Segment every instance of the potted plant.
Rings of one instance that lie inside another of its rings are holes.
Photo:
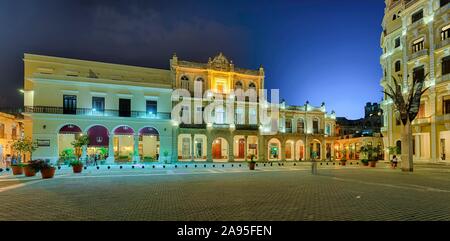
[[[361,162],[364,166],[369,166],[369,160],[367,159],[362,159]]]
[[[369,156],[369,166],[372,167],[376,167],[376,164],[378,160],[378,155],[380,151],[380,148],[378,147],[373,147]]]
[[[14,175],[22,175],[24,170],[23,169],[24,165],[22,163],[18,163],[16,164],[12,164],[11,167],[13,174]]]
[[[36,170],[34,166],[29,164],[29,163],[23,166],[23,168],[24,172],[26,177],[32,177],[36,175]]]
[[[346,158],[347,151],[344,149],[341,151],[342,156],[340,160],[340,162],[342,166],[346,166],[347,159]]]
[[[20,139],[13,142],[12,147],[14,150],[18,152],[18,157],[17,164],[19,164],[26,161],[26,154],[29,153],[30,155],[30,159],[31,161],[32,153],[37,149],[36,144],[29,139]]]
[[[39,159],[40,160],[34,160],[29,163],[29,165],[30,165],[37,171],[39,170],[41,173],[42,178],[45,179],[53,178],[56,168],[48,161],[43,160]]]
[[[70,163],[71,167],[72,165],[73,173],[81,173],[83,169],[83,163],[79,160],[74,160]]]
[[[250,161],[249,160],[248,164],[250,170],[255,170],[255,168],[256,162],[254,160],[255,156],[256,155],[253,154],[249,155]]]
[[[89,145],[89,137],[86,135],[80,135],[76,140],[71,143],[72,145],[75,149],[75,155],[76,155],[78,160],[80,160],[83,151],[83,147]]]
[[[60,162],[62,162],[64,164],[70,164],[70,162],[71,162],[77,159],[77,158],[73,149],[71,148],[67,148],[63,150],[60,155]]]

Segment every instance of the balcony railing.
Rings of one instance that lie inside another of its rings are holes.
[[[440,49],[448,45],[450,45],[450,38],[447,38],[447,39],[440,41],[436,46],[436,50]]]
[[[81,108],[73,109],[69,110],[62,107],[44,106],[25,106],[24,111],[26,113],[56,114],[77,115],[85,116],[89,116],[120,117],[144,118],[155,119],[164,119],[166,120],[171,118],[171,113],[160,112],[156,113],[151,113],[144,111],[132,111],[124,112],[117,110],[110,109],[106,109],[101,111],[88,108]]]
[[[426,124],[430,123],[430,119],[431,121],[430,117],[419,117],[415,119],[412,123],[413,125],[417,125]]]
[[[241,124],[237,124],[235,126],[237,131],[238,130],[257,130],[259,129],[258,125],[254,124],[256,125],[246,124],[248,125],[243,124],[245,125]]]
[[[188,124],[182,123],[178,126],[181,128],[185,128],[198,129],[206,129],[206,125],[205,123],[203,124]]]
[[[442,14],[447,13],[450,9],[450,4],[447,4],[441,7],[436,11],[435,16],[440,16]]]
[[[425,49],[421,50],[410,55],[408,60],[410,61],[422,56],[428,55],[428,49]]]

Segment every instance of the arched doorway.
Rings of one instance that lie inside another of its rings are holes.
[[[132,161],[136,150],[135,149],[134,129],[128,126],[124,125],[115,128],[113,132],[114,134],[114,143],[113,147],[114,147],[115,158],[117,162],[127,162]]]
[[[60,159],[61,160],[65,162],[70,161],[70,159],[74,159],[76,155],[75,150],[72,144],[78,137],[82,135],[82,131],[80,127],[77,126],[72,124],[67,124],[69,125],[65,125],[59,129],[58,134],[58,152]],[[77,153],[80,155],[81,157],[81,153]]]
[[[159,161],[160,159],[160,138],[159,133],[156,128],[150,127],[144,127],[139,130],[139,147],[138,147],[140,159],[144,162],[148,162]]]
[[[272,138],[268,143],[268,160],[272,161],[279,160],[281,159],[281,155],[280,157],[281,151],[281,142],[276,138]]]
[[[234,139],[234,149],[233,147],[234,152],[235,160],[244,160],[245,158],[245,153],[246,143],[245,136],[235,136]]]
[[[295,145],[295,160],[305,160],[305,151],[304,142],[302,140],[298,140]]]
[[[310,158],[316,160],[320,160],[321,158],[321,145],[320,141],[314,139],[312,143],[310,143]]]
[[[288,161],[293,161],[295,157],[294,146],[294,141],[292,140],[287,140],[285,146],[285,159]]]
[[[88,158],[90,161],[101,160],[99,161],[105,160],[108,154],[109,140],[109,132],[107,128],[103,126],[99,125],[95,125],[95,126],[90,127],[87,132],[88,137],[89,139],[89,143],[87,151]]]
[[[223,138],[219,137],[220,138],[215,139],[212,144],[212,156],[213,160],[224,161],[228,160],[228,148],[229,148],[227,140]]]
[[[178,138],[178,160],[181,161],[191,161],[192,159],[191,151],[192,147],[192,141],[191,134],[179,134],[177,140]]]

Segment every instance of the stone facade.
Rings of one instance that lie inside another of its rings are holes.
[[[381,46],[383,50],[383,54],[380,59],[384,74],[381,84],[384,88],[393,81],[392,76],[403,83],[405,89],[416,75],[427,75],[426,84],[429,88],[423,96],[418,116],[412,125],[414,139],[413,146],[414,160],[437,161],[448,161],[450,157],[450,124],[449,119],[450,105],[446,105],[450,96],[448,85],[450,78],[450,24],[449,20],[450,10],[449,0],[387,0],[383,25],[384,30],[381,36]],[[384,111],[384,125],[382,129],[385,146],[401,146],[401,135],[402,127],[399,121],[392,101],[386,95],[380,106]]]
[[[175,55],[170,59],[170,70],[138,67],[62,58],[25,54],[25,81],[24,86],[25,120],[29,122],[24,133],[40,144],[34,158],[43,158],[57,161],[61,153],[72,148],[70,143],[81,135],[89,135],[90,144],[82,150],[82,157],[86,158],[106,150],[107,163],[122,162],[159,161],[163,162],[192,161],[224,162],[243,161],[253,158],[258,161],[303,160],[312,158],[321,159],[330,159],[334,156],[333,149],[335,122],[335,113],[328,114],[324,103],[319,108],[309,105],[291,106],[283,102],[279,104],[268,103],[258,90],[264,89],[264,71],[262,67],[254,70],[235,67],[231,61],[221,53],[204,63],[181,60]],[[238,88],[244,91],[254,90],[257,94],[255,99],[248,98],[234,102],[231,115],[234,119],[231,123],[224,113],[229,110],[228,106],[214,108],[214,119],[204,121],[201,113],[213,100],[209,97],[219,95],[226,99],[235,98],[234,93]],[[275,105],[280,108],[278,123],[261,124],[259,111],[267,111],[268,116],[272,114],[270,107]],[[178,90],[184,90],[184,95],[176,99],[171,94]],[[276,133],[267,132],[267,125],[276,125]],[[187,122],[180,122],[177,117],[192,120]],[[201,88],[200,96],[196,95],[195,88]],[[186,107],[192,111],[185,114]],[[177,107],[182,108],[177,113]]]

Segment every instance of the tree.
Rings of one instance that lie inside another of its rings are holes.
[[[89,137],[86,135],[85,135],[78,137],[76,140],[71,143],[72,145],[75,149],[75,153],[78,159],[79,160],[82,154],[82,148],[85,146],[89,145]]]
[[[34,152],[37,148],[36,144],[29,139],[18,139],[20,140],[16,140],[12,145],[13,149],[18,152],[19,158],[19,162],[21,162],[21,160],[26,160],[26,154],[29,153],[30,153],[30,161],[32,157],[32,152]],[[22,157],[23,154],[23,159]]]
[[[398,113],[403,127],[402,136],[402,153],[401,157],[402,163],[402,171],[412,172],[413,170],[412,136],[411,123],[416,117],[419,111],[421,97],[428,88],[424,89],[425,79],[427,75],[416,74],[413,78],[411,85],[405,86],[405,90],[397,81],[396,78],[392,76],[393,81],[395,85],[393,89],[388,83],[386,90],[384,93],[391,98]]]

